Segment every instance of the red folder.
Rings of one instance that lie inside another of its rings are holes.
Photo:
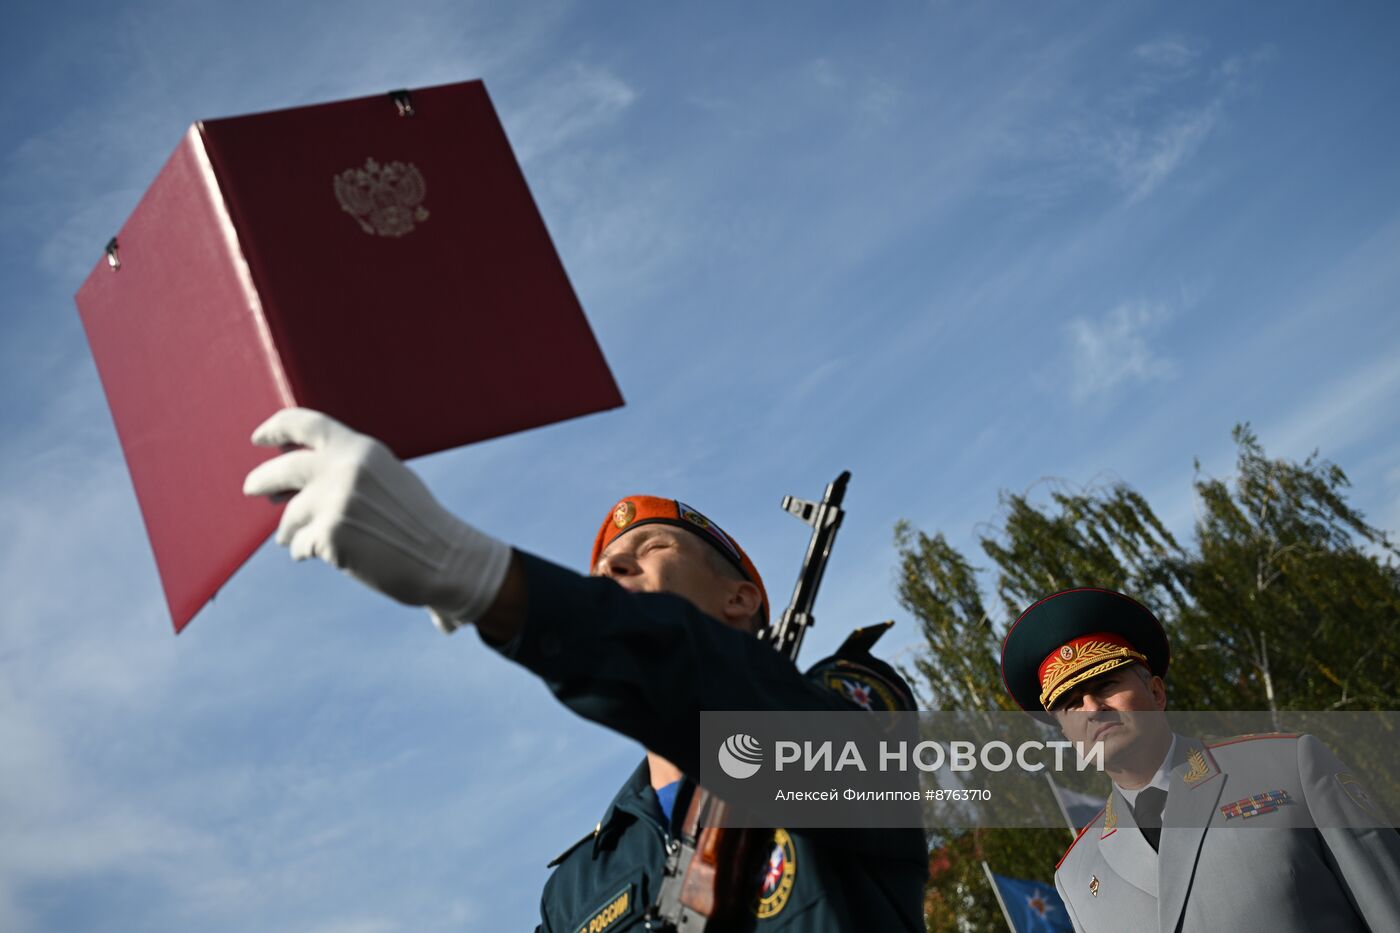
[[[623,401],[567,278],[481,81],[199,123],[192,127],[78,292],[76,300],[123,448],[177,633],[277,525],[278,508],[240,494],[244,474],[273,453],[249,445],[252,428],[278,409],[295,404],[318,409],[381,439],[402,458],[412,457],[616,406]]]

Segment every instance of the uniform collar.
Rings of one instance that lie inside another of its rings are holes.
[[[664,831],[664,818],[650,782],[650,770],[645,757],[617,793],[599,823],[594,838],[594,850],[595,854],[603,839],[622,829],[634,820],[640,819]]]
[[[651,785],[650,772],[647,760],[643,759],[613,799],[602,822],[604,831],[622,814],[629,814],[636,817],[644,818],[659,824],[661,820],[661,812]]]
[[[1178,743],[1177,736],[1173,733],[1172,740],[1161,763],[1150,781],[1142,787],[1135,789],[1127,789],[1114,785],[1122,797],[1126,800],[1130,807],[1135,806],[1137,796],[1147,787],[1155,787],[1165,792],[1170,790],[1172,771],[1176,763],[1176,754]]]

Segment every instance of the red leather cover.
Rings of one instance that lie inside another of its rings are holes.
[[[177,632],[275,527],[278,509],[241,496],[242,476],[271,454],[248,445],[251,428],[279,408],[293,404],[317,408],[382,439],[405,459],[622,404],[622,400],[555,251],[481,81],[412,91],[409,117],[387,95],[208,122],[193,127],[118,235],[119,271],[102,259],[77,294],[77,301],[127,459]]]

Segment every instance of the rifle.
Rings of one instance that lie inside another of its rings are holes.
[[[658,897],[645,916],[645,929],[654,933],[716,933],[727,922],[741,920],[743,910],[753,902],[759,870],[772,845],[772,830],[723,828],[725,803],[696,785],[678,836],[667,841],[667,858]],[[826,489],[819,503],[785,495],[781,507],[813,528],[793,595],[778,624],[761,631],[757,636],[795,663],[807,628],[814,624],[812,609],[844,511],[840,508],[851,473],[843,471]]]

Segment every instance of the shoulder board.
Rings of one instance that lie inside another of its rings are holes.
[[[601,830],[601,821],[593,830],[571,845],[549,862],[546,866],[548,868],[554,868],[560,864],[577,849],[585,843],[596,838]]]
[[[1208,744],[1207,748],[1213,749],[1244,742],[1267,739],[1300,739],[1300,733],[1260,733],[1242,735],[1219,742]]]
[[[1080,840],[1090,828],[1093,828],[1105,811],[1101,810],[1082,828],[1081,828],[1075,838],[1056,863],[1055,870],[1058,871],[1060,867],[1068,857],[1070,853]]]
[[[875,625],[858,628],[851,633],[836,652],[836,656],[855,656],[869,654],[874,645],[894,624],[893,620],[888,620]]]

